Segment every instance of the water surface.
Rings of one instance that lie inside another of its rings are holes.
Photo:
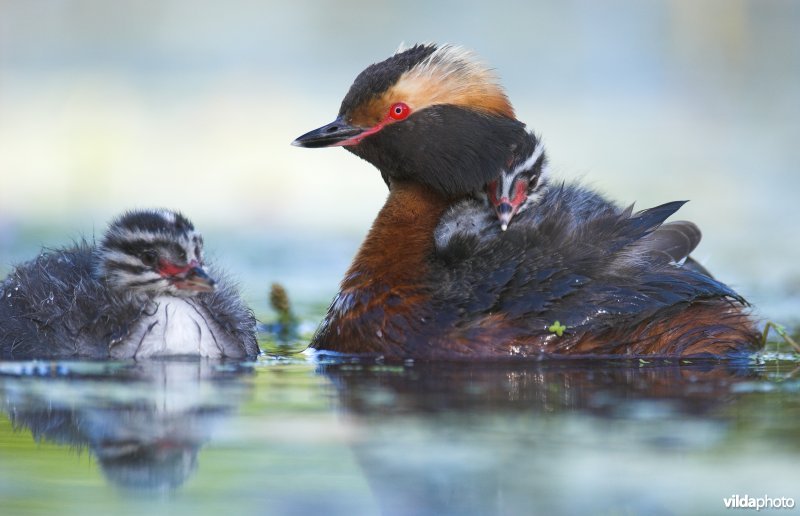
[[[0,1],[0,278],[42,249],[100,235],[111,216],[132,207],[164,206],[184,211],[205,235],[207,254],[242,283],[245,300],[268,322],[267,287],[275,280],[285,285],[307,332],[315,327],[387,193],[378,172],[342,150],[306,151],[288,145],[298,135],[333,119],[352,79],[365,65],[388,56],[401,41],[450,41],[473,49],[497,71],[521,119],[545,138],[555,179],[580,179],[620,202],[643,208],[678,199],[691,199],[678,216],[698,223],[705,235],[695,257],[754,304],[759,317],[798,326],[800,279],[796,233],[800,118],[799,3],[716,0],[697,2],[394,2],[229,1],[223,4],[182,0],[159,2],[85,0],[77,2]],[[104,363],[0,363],[0,514],[193,514],[726,514],[722,498],[734,495],[799,497],[800,358],[773,353],[747,363],[581,362],[480,365],[321,363],[304,355],[239,364],[187,361]]]
[[[774,354],[765,362],[536,362],[486,365],[454,363],[389,365],[377,363],[327,362],[301,355],[291,359],[262,357],[253,363],[223,363],[195,360],[106,363],[0,362],[0,499],[4,514],[215,514],[429,514],[724,513],[723,498],[733,495],[800,497],[796,471],[800,458],[800,360]]]

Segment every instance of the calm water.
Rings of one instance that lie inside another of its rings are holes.
[[[262,346],[270,352],[251,364],[180,361],[105,363],[0,362],[0,514],[149,514],[390,514],[726,514],[722,498],[738,495],[800,498],[797,468],[800,457],[800,355],[789,354],[785,344],[745,363],[575,362],[477,365],[429,364],[328,363],[322,358],[300,353],[306,340],[284,349],[266,337]],[[335,288],[360,238],[264,236],[240,239],[211,234],[211,254],[246,280],[242,291],[265,323],[273,319],[266,305],[268,284],[278,278],[289,290],[307,338]],[[35,254],[36,241],[51,241],[70,232],[63,230],[54,236],[26,233],[19,246],[4,248],[18,261]],[[793,300],[773,291],[764,305],[792,314]]]
[[[800,248],[797,241],[800,92],[800,3],[746,0],[566,2],[287,2],[105,1],[39,2],[4,0],[0,9],[0,279],[17,263],[83,235],[99,235],[111,215],[133,207],[164,206],[183,210],[205,234],[208,254],[242,282],[245,299],[265,321],[271,318],[266,301],[269,282],[285,284],[308,333],[313,329],[387,192],[376,171],[343,151],[309,152],[288,146],[293,137],[332,119],[351,80],[365,65],[388,56],[401,41],[451,41],[474,49],[500,74],[520,117],[544,137],[556,177],[580,178],[624,204],[636,201],[641,208],[679,199],[692,199],[679,216],[699,223],[705,235],[696,257],[755,304],[757,316],[800,327]],[[800,357],[772,352],[750,363],[536,363],[504,365],[327,364],[306,355],[241,364],[182,361],[131,363],[0,363],[0,515],[391,514],[727,514],[722,499],[734,495],[800,498]]]
[[[797,469],[800,458],[800,361],[790,356],[771,354],[766,362],[724,363],[560,362],[492,365],[332,363],[306,355],[284,358],[264,357],[246,364],[186,360],[120,363],[0,362],[0,503],[3,514],[453,514],[621,514],[724,513],[723,499],[733,494],[800,498]]]

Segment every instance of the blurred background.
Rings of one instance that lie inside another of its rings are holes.
[[[471,48],[497,70],[521,119],[543,136],[557,178],[579,178],[617,200],[643,208],[677,199],[691,199],[679,216],[699,223],[705,237],[695,257],[753,301],[764,317],[791,323],[800,311],[800,285],[797,190],[800,183],[800,3],[786,0],[487,2],[375,2],[120,0],[0,0],[0,276],[8,273],[12,264],[35,256],[41,246],[55,247],[82,236],[100,236],[109,218],[127,208],[163,206],[182,210],[206,236],[208,254],[237,277],[258,314],[267,313],[266,294],[271,280],[284,283],[304,314],[317,314],[337,290],[337,284],[387,193],[377,171],[341,149],[305,150],[288,145],[298,135],[332,120],[354,76],[367,65],[390,56],[401,42],[452,42]]]

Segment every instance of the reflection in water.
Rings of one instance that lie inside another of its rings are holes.
[[[241,381],[242,376],[252,373],[252,368],[202,360],[155,360],[132,363],[66,363],[51,366],[33,362],[0,364],[0,394],[5,399],[4,408],[16,430],[29,430],[34,438],[90,451],[97,460],[108,480],[114,484],[126,488],[162,490],[181,486],[197,468],[197,452],[213,435],[215,427],[249,396],[248,384]]]
[[[724,514],[723,498],[735,494],[791,496],[800,501],[795,472],[800,456],[800,375],[797,360],[771,364],[595,362],[476,364],[453,363],[400,365],[261,359],[251,368],[201,361],[103,364],[75,363],[48,365],[0,363],[0,398],[16,428],[37,438],[87,450],[110,482],[106,482],[62,450],[33,446],[28,435],[9,435],[8,421],[0,431],[0,512],[14,514],[43,506],[48,514],[236,514],[438,514]],[[166,496],[126,492],[121,496],[103,484],[160,489]]]
[[[688,414],[698,413],[719,405],[732,396],[729,383],[760,377],[761,373],[747,364],[724,362],[705,362],[682,360],[679,366],[676,361],[637,361],[579,361],[478,364],[470,363],[421,363],[406,367],[347,364],[324,364],[320,368],[339,388],[339,398],[343,407],[349,412],[382,416],[386,413],[499,410],[537,412],[587,411],[592,413],[610,415],[623,404],[641,400],[671,402],[675,410]],[[380,403],[391,399],[391,403]]]
[[[347,364],[324,364],[318,369],[333,381],[344,418],[361,430],[352,448],[384,514],[478,514],[626,512],[669,513],[696,510],[699,502],[706,512],[718,511],[721,498],[742,483],[742,472],[722,470],[704,455],[733,452],[731,458],[746,449],[737,435],[750,417],[759,417],[758,410],[747,403],[747,392],[768,384],[766,371],[753,365],[725,363],[666,364],[629,362],[595,363],[568,362],[523,364],[416,364],[406,367]],[[773,446],[787,444],[797,452],[795,438],[787,434],[773,441]],[[783,416],[782,426],[797,429],[800,417]],[[776,494],[786,494],[780,485],[773,484]],[[702,485],[705,492],[693,493],[695,485]],[[798,401],[787,401],[791,407],[800,408]]]

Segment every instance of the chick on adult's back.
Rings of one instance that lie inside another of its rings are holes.
[[[306,147],[341,146],[376,166],[389,187],[389,197],[372,226],[311,344],[314,348],[349,353],[371,353],[393,358],[441,359],[531,357],[554,355],[728,356],[745,354],[759,346],[742,297],[698,267],[682,265],[700,237],[692,223],[664,223],[684,203],[676,201],[638,212],[620,208],[582,186],[538,181],[546,160],[538,141],[519,120],[494,75],[468,52],[453,46],[417,45],[362,70],[343,99],[336,121],[296,138],[294,145]],[[486,205],[470,201],[477,191],[489,194]]]

